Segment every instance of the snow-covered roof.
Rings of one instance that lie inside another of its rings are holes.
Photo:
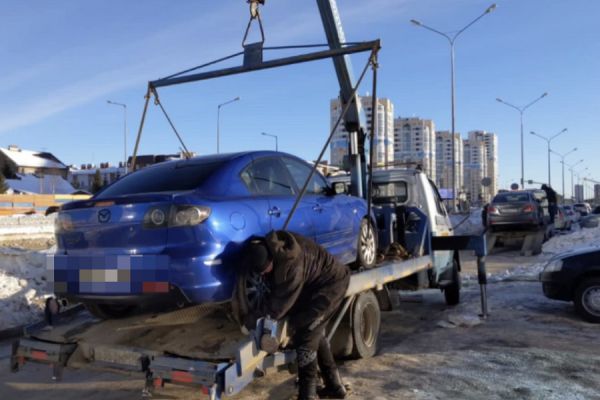
[[[99,170],[101,174],[112,173],[118,173],[125,174],[125,168],[123,167],[112,166],[107,168],[98,168],[82,169],[78,169],[70,168],[69,174],[73,176],[80,175],[94,175],[96,172],[96,170]]]
[[[21,179],[6,179],[5,181],[10,191],[14,192],[30,194],[71,194],[77,190],[68,182],[60,176],[56,175],[46,175],[40,178],[31,174],[16,174]]]
[[[0,151],[10,159],[18,166],[23,167],[46,168],[52,168],[63,169],[68,167],[54,158],[56,158],[49,153],[39,152],[21,149],[19,148],[10,147],[8,148],[0,148]]]

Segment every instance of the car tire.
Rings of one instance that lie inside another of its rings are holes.
[[[359,235],[357,243],[357,259],[353,266],[356,270],[361,267],[368,269],[372,268],[375,266],[377,259],[377,236],[373,224],[366,219],[363,219],[360,224]]]
[[[136,307],[135,305],[123,305],[101,304],[93,303],[95,304],[85,304],[86,309],[94,316],[100,319],[116,319],[125,318],[131,315],[135,311]]]
[[[255,321],[250,321],[249,317],[256,318],[262,316],[265,307],[264,302],[270,289],[267,285],[263,277],[256,273],[247,271],[238,275],[231,304],[233,316],[240,325],[244,326],[248,329],[255,329]]]
[[[377,351],[377,346],[380,329],[381,318],[381,313],[377,299],[375,295],[371,290],[358,295],[353,305],[351,317],[352,318],[351,325],[353,344],[352,358],[368,358],[374,356]]]
[[[577,287],[574,294],[574,301],[576,310],[581,317],[585,320],[592,323],[600,323],[600,277],[591,277],[583,280]]]
[[[461,279],[460,272],[457,264],[454,260],[453,265],[452,283],[444,288],[444,295],[446,304],[450,306],[454,306],[460,303]]]

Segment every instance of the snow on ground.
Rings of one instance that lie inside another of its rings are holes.
[[[25,236],[30,237],[31,235],[52,237],[54,232],[54,223],[56,214],[52,214],[48,216],[37,214],[30,215],[20,215],[4,216],[0,217],[0,240],[8,237],[12,238],[20,236]]]
[[[50,250],[40,252],[13,248],[0,248],[0,331],[9,328],[33,322],[40,319],[42,313],[45,300],[49,293],[49,282],[51,278],[47,273],[45,260],[47,254]]]
[[[543,245],[543,253],[555,255],[567,251],[571,251],[588,247],[600,247],[600,227],[593,228],[577,229],[575,231],[565,235],[556,235]]]

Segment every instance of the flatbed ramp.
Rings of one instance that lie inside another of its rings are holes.
[[[53,377],[60,380],[64,367],[109,369],[120,372],[137,372],[146,375],[146,384],[143,393],[149,394],[166,383],[173,383],[199,386],[212,400],[237,394],[257,376],[264,374],[265,370],[286,368],[292,365],[295,359],[295,351],[283,350],[271,355],[259,349],[260,337],[265,333],[284,339],[286,335],[286,326],[270,320],[260,320],[256,330],[245,336],[237,324],[231,319],[223,306],[205,306],[201,305],[166,313],[139,315],[124,319],[100,321],[83,310],[67,315],[57,315],[54,324],[39,323],[26,328],[25,337],[14,343],[11,360],[11,369],[16,373],[28,360],[53,365]],[[385,284],[432,267],[432,259],[429,255],[405,260],[394,260],[384,262],[375,268],[353,274],[346,294],[347,300],[333,323],[331,335],[336,330],[353,299],[373,290],[382,290]]]

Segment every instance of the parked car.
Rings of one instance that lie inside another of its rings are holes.
[[[547,214],[547,207],[544,207],[544,203],[547,203],[544,192],[539,190],[522,190],[520,191],[512,191],[497,194],[487,208],[487,225],[493,231],[513,229],[537,229],[546,226],[550,220]]]
[[[571,218],[566,214],[570,211],[565,210],[563,206],[558,206],[557,209],[554,222],[554,228],[557,230],[570,230],[571,228],[572,223]]]
[[[595,214],[593,213],[586,216],[582,217],[579,223],[582,228],[594,228],[599,226],[600,224],[600,214]]]
[[[551,259],[546,265],[540,276],[545,296],[552,299],[574,302],[576,310],[581,317],[587,321],[600,324],[600,248],[591,248],[561,254]]]
[[[575,203],[573,207],[575,211],[576,211],[583,217],[587,215],[592,212],[591,206],[587,203]]]
[[[57,254],[52,259],[56,294],[73,301],[84,302],[95,315],[102,317],[122,316],[131,310],[133,304],[158,300],[163,303],[192,304],[227,301],[231,299],[240,262],[238,255],[239,246],[251,236],[264,235],[274,229],[281,229],[311,169],[309,163],[286,153],[261,151],[199,157],[188,160],[165,162],[136,171],[111,184],[89,200],[69,203],[62,207],[56,219]],[[335,193],[322,175],[316,172],[287,229],[314,239],[344,264],[357,263],[370,268],[376,262],[376,236],[374,219],[367,216],[367,204],[363,199]]]
[[[562,207],[565,214],[567,218],[571,223],[571,225],[578,222],[580,218],[581,217],[579,213],[575,211],[571,205],[564,205],[560,207]]]

